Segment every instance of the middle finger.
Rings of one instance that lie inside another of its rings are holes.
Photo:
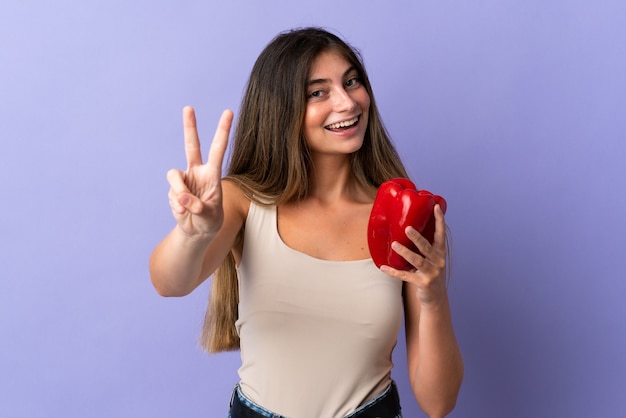
[[[185,153],[187,161],[187,168],[202,164],[202,158],[198,133],[197,130],[196,120],[194,110],[190,105],[183,108],[183,125],[184,133]]]

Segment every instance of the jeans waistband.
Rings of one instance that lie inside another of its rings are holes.
[[[360,406],[353,412],[343,418],[401,418],[401,408],[396,383],[392,381],[391,385],[377,397]],[[268,410],[257,404],[245,396],[237,384],[232,392],[230,407],[229,418],[288,418]]]

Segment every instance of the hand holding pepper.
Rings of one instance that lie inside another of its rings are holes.
[[[435,222],[434,211],[435,205],[439,205],[445,214],[447,205],[444,199],[425,190],[417,190],[415,186],[410,180],[402,178],[396,178],[383,183],[379,188],[372,210],[368,226],[368,244],[373,261],[377,266],[388,265],[399,270],[410,270],[414,268],[411,264],[392,249],[392,243],[396,241],[421,255],[416,245],[412,243],[405,233],[405,229],[410,226],[416,230],[432,244],[434,239],[435,231]]]
[[[435,305],[446,299],[445,273],[447,252],[444,212],[447,206],[443,198],[426,191],[417,191],[413,183],[406,179],[393,179],[384,183],[380,187],[374,203],[368,226],[368,244],[374,263],[386,273],[404,281],[415,285],[417,296],[422,304]]]

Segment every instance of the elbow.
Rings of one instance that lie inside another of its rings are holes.
[[[195,287],[190,289],[182,287],[172,275],[164,272],[159,269],[151,257],[149,264],[149,271],[151,282],[157,294],[163,297],[180,297],[185,296],[192,292]]]
[[[153,277],[151,277],[151,281],[154,288],[156,292],[159,296],[166,297],[170,297],[174,296],[172,292],[165,286],[160,282],[158,281]]]
[[[166,297],[182,297],[188,295],[191,291],[179,289],[175,289],[153,281],[153,286],[159,296]]]
[[[161,285],[157,284],[153,282],[153,286],[157,294],[162,297],[175,297],[184,296],[184,295],[174,292],[170,289]]]
[[[457,402],[463,379],[464,371],[462,363],[454,379],[451,380],[448,393],[440,399],[437,405],[433,405],[432,410],[428,412],[428,416],[432,418],[439,417],[444,417],[451,413],[455,409]]]
[[[180,297],[188,295],[194,289],[185,289],[174,287],[165,280],[160,280],[153,275],[151,279],[152,284],[156,292],[159,296],[166,297]]]
[[[420,402],[418,399],[419,408],[430,418],[444,418],[453,411],[456,406],[457,398],[457,394],[451,394],[445,398],[441,398],[437,401],[425,402]]]
[[[453,411],[456,406],[456,397],[444,403],[443,402],[435,407],[426,408],[422,407],[422,409],[429,418],[444,418]]]
[[[455,374],[451,376],[446,385],[439,390],[436,394],[429,391],[428,394],[422,393],[420,397],[418,391],[414,391],[415,396],[422,411],[430,418],[443,418],[452,412],[455,408],[462,383],[464,374],[464,370],[462,362]]]

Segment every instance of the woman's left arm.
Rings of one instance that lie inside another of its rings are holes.
[[[423,255],[416,253],[397,243],[392,244],[394,249],[415,267],[412,271],[401,271],[385,266],[380,268],[387,273],[404,281],[403,294],[405,309],[405,326],[409,376],[414,394],[422,410],[432,418],[443,417],[454,409],[464,373],[463,360],[454,333],[446,285],[446,265],[447,251],[444,215],[438,204],[435,208],[436,229],[434,241],[432,245],[411,227],[407,228],[407,235]]]

